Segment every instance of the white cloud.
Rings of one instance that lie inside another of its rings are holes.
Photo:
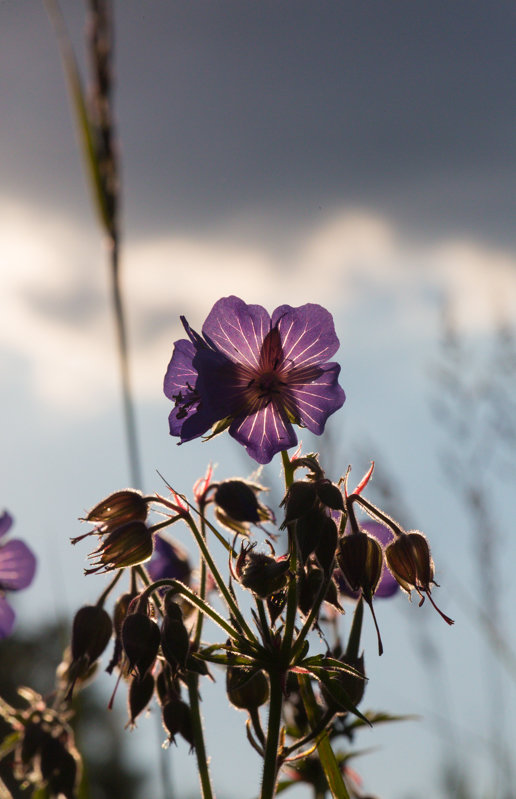
[[[357,340],[369,334],[382,341],[375,326],[386,320],[423,335],[433,335],[424,321],[435,318],[436,297],[448,295],[464,330],[488,329],[498,308],[514,319],[516,308],[516,253],[496,251],[472,241],[446,241],[423,245],[406,240],[385,220],[365,211],[342,209],[293,240],[287,257],[281,257],[266,242],[243,244],[222,237],[198,239],[174,236],[127,242],[124,254],[124,291],[128,313],[135,382],[139,396],[157,397],[174,338],[183,335],[177,318],[183,312],[194,327],[199,327],[216,298],[232,293],[272,309],[282,303],[321,302],[337,316],[351,307],[364,328],[356,331]],[[109,305],[108,276],[97,228],[82,229],[74,221],[0,200],[0,235],[4,308],[0,325],[0,347],[28,367],[32,388],[41,400],[76,411],[94,411],[111,396],[118,402],[118,379],[113,322]]]

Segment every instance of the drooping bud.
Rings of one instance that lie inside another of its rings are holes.
[[[340,537],[337,553],[337,559],[341,570],[351,590],[356,591],[360,590],[364,599],[370,607],[377,633],[379,654],[383,654],[383,646],[373,606],[373,596],[381,575],[383,559],[383,552],[381,546],[377,540],[363,532],[355,532],[348,535],[344,535]]]
[[[163,655],[175,673],[179,667],[184,669],[190,646],[189,635],[183,621],[183,615],[180,607],[174,600],[175,592],[169,592],[165,598],[165,615],[161,627],[161,644]]]
[[[129,668],[141,680],[153,665],[157,656],[161,638],[158,624],[147,615],[144,607],[138,606],[138,610],[127,615],[122,626],[122,642],[124,650],[129,662]]]
[[[318,499],[323,505],[332,510],[339,511],[344,511],[344,503],[342,493],[338,486],[334,484],[328,479],[324,478],[317,481],[315,485]]]
[[[269,686],[267,678],[263,671],[246,667],[228,666],[226,673],[226,687],[229,700],[235,707],[249,711],[257,709],[267,701],[269,696]]]
[[[317,500],[317,494],[315,484],[310,481],[294,481],[288,489],[286,494],[281,503],[285,508],[285,518],[280,529],[283,529],[292,522],[299,520],[311,511]]]
[[[71,652],[73,661],[86,660],[88,664],[98,659],[105,649],[111,637],[113,627],[111,618],[105,609],[99,606],[85,606],[79,609],[74,617],[71,644]]]
[[[111,531],[101,544],[90,556],[94,564],[93,568],[85,570],[85,574],[100,573],[105,573],[114,569],[129,567],[142,563],[150,559],[153,551],[153,538],[150,530],[141,520],[127,523]]]
[[[190,745],[193,749],[194,743],[193,732],[190,707],[184,702],[178,698],[172,698],[162,706],[162,719],[164,727],[169,734],[169,742],[175,742],[175,736],[179,733]]]
[[[334,521],[331,517],[326,515],[314,552],[320,565],[327,577],[332,572],[334,563],[338,539],[338,534],[337,527]]]
[[[264,490],[263,486],[238,479],[231,479],[219,483],[214,494],[215,513],[219,522],[236,533],[247,535],[249,531],[249,525],[261,523],[274,520],[274,515],[271,509],[259,502],[258,494]]]
[[[149,671],[140,679],[137,677],[133,677],[130,684],[128,696],[129,722],[130,727],[134,727],[136,718],[147,706],[151,700],[154,692],[155,682],[153,674]]]
[[[77,680],[84,677],[89,671],[92,665],[104,651],[111,637],[113,626],[110,616],[101,606],[84,606],[77,611],[73,622],[71,646],[71,662],[67,669],[69,685],[68,697],[70,697]]]
[[[295,524],[295,534],[301,561],[305,564],[310,554],[314,551],[325,531],[328,517],[326,512],[320,505],[316,505],[309,511],[297,520]]]
[[[237,559],[236,572],[241,584],[259,597],[264,599],[280,590],[285,586],[289,569],[289,559],[278,560],[263,553],[254,552],[254,544],[247,548],[242,547],[241,553]]]
[[[410,531],[412,532],[399,534],[393,542],[388,545],[385,551],[387,566],[403,590],[410,594],[414,588],[421,598],[419,605],[423,605],[425,593],[433,606],[446,622],[450,625],[454,623],[452,619],[443,613],[436,605],[431,595],[431,584],[437,585],[434,580],[434,564],[432,559],[428,542],[424,535],[418,531]]]
[[[111,494],[91,509],[83,520],[101,525],[104,533],[110,531],[130,521],[145,521],[148,513],[148,505],[141,492],[131,489],[126,489]]]

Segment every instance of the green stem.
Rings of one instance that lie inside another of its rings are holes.
[[[200,710],[200,706],[198,686],[198,674],[190,673],[188,677],[188,687],[194,743],[202,792],[202,799],[213,799],[214,795],[212,789],[209,772],[208,761],[204,739],[203,726]]]
[[[332,574],[330,573],[327,578],[324,579],[321,585],[315,602],[292,648],[291,655],[291,663],[295,663],[295,660],[301,651],[305,639],[312,627],[313,623],[316,618],[327,591],[330,582],[332,578]]]
[[[189,526],[193,534],[200,549],[204,559],[213,576],[215,581],[225,600],[230,612],[234,616],[235,620],[245,634],[254,644],[258,644],[256,637],[250,628],[247,623],[219,572],[208,549],[205,541],[202,535],[196,526],[192,518],[188,515],[183,518]]]
[[[328,733],[325,730],[316,737],[317,747],[319,758],[327,780],[333,799],[350,799],[349,793],[343,780],[340,768],[333,751]],[[303,675],[298,675],[298,681],[301,694],[309,722],[313,729],[318,725],[318,709],[317,704],[309,678]]]
[[[346,658],[352,661],[356,660],[358,657],[361,636],[363,616],[363,606],[364,604],[362,596],[358,601],[354,612],[353,619],[346,650]]]
[[[272,672],[269,674],[270,680],[270,693],[268,725],[261,794],[259,799],[273,799],[275,794],[278,766],[278,751],[283,695],[281,680],[281,676],[279,672]]]
[[[141,598],[143,599],[161,587],[169,587],[175,590],[179,593],[189,602],[198,608],[204,614],[208,616],[230,636],[234,640],[239,642],[242,638],[241,634],[237,631],[204,600],[179,581],[171,578],[163,578],[149,585],[141,594]]]
[[[119,364],[121,381],[123,405],[129,464],[132,485],[136,487],[142,487],[142,477],[136,427],[134,403],[131,389],[129,367],[127,335],[124,308],[122,299],[120,281],[118,236],[114,235],[109,238],[111,274],[111,290],[115,318]]]

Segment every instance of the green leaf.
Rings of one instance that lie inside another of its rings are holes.
[[[348,693],[343,687],[341,682],[338,677],[329,672],[323,668],[317,668],[311,667],[310,671],[322,684],[326,690],[337,704],[345,710],[354,714],[366,724],[372,727],[372,723],[358,709],[351,700]]]
[[[93,191],[95,204],[102,224],[110,237],[114,233],[112,220],[109,215],[108,204],[100,171],[99,156],[96,145],[94,132],[88,112],[82,81],[65,22],[58,4],[55,0],[45,0],[46,8],[56,34],[59,49],[67,82],[80,145]]]
[[[0,744],[0,760],[14,750],[17,744],[21,738],[21,731],[16,731],[7,735]]]

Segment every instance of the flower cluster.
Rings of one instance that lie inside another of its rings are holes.
[[[167,484],[171,494],[146,496],[131,488],[112,493],[92,508],[83,519],[94,527],[72,543],[93,535],[99,540],[86,575],[110,573],[112,579],[94,604],[82,606],[74,617],[71,645],[61,665],[57,695],[66,705],[92,676],[111,639],[115,640],[107,672],[119,672],[110,707],[121,679],[128,684],[128,726],[133,727],[151,702],[157,703],[168,743],[182,738],[196,754],[204,799],[213,797],[199,707],[200,681],[224,669],[227,697],[233,706],[247,713],[246,737],[263,761],[262,799],[274,799],[281,768],[285,788],[302,779],[322,796],[330,779],[335,796],[361,796],[348,762],[350,755],[331,752],[336,737],[353,743],[358,724],[371,724],[375,716],[360,709],[366,686],[365,658],[360,644],[365,603],[370,609],[378,635],[379,655],[384,651],[374,609],[376,599],[393,596],[399,588],[433,601],[434,567],[427,538],[419,531],[407,531],[364,496],[374,464],[351,494],[347,490],[349,470],[337,483],[327,477],[316,454],[288,456],[287,449],[297,443],[294,424],[320,435],[329,416],[343,404],[345,396],[338,382],[340,367],[329,360],[339,347],[330,313],[318,305],[280,306],[270,316],[263,308],[229,296],[216,302],[199,335],[182,319],[188,338],[177,340],[165,378],[165,394],[175,403],[169,417],[170,432],[182,442],[227,429],[257,463],[265,464],[281,451],[286,489],[279,508],[283,518],[276,524],[276,513],[260,499],[265,488],[255,481],[236,477],[215,482],[212,467],[195,483],[192,502]],[[64,711],[53,715],[37,701],[29,714],[6,715],[21,739],[22,778],[44,786],[53,795],[77,796],[78,761]],[[22,542],[11,542],[0,549],[0,590],[21,588],[32,580],[33,564]],[[189,530],[199,551],[199,568],[193,571],[189,553],[163,530],[179,522]],[[343,645],[337,622],[346,601],[355,603],[347,640]],[[111,613],[106,602],[124,573],[129,573],[129,586],[117,596]],[[230,576],[218,567],[212,551],[222,545]],[[220,631],[218,641],[205,640],[204,620]],[[331,757],[323,746],[314,754],[323,738],[330,745]],[[0,624],[10,621],[0,603]],[[11,523],[4,518],[1,536]],[[449,625],[453,621],[436,608]]]

